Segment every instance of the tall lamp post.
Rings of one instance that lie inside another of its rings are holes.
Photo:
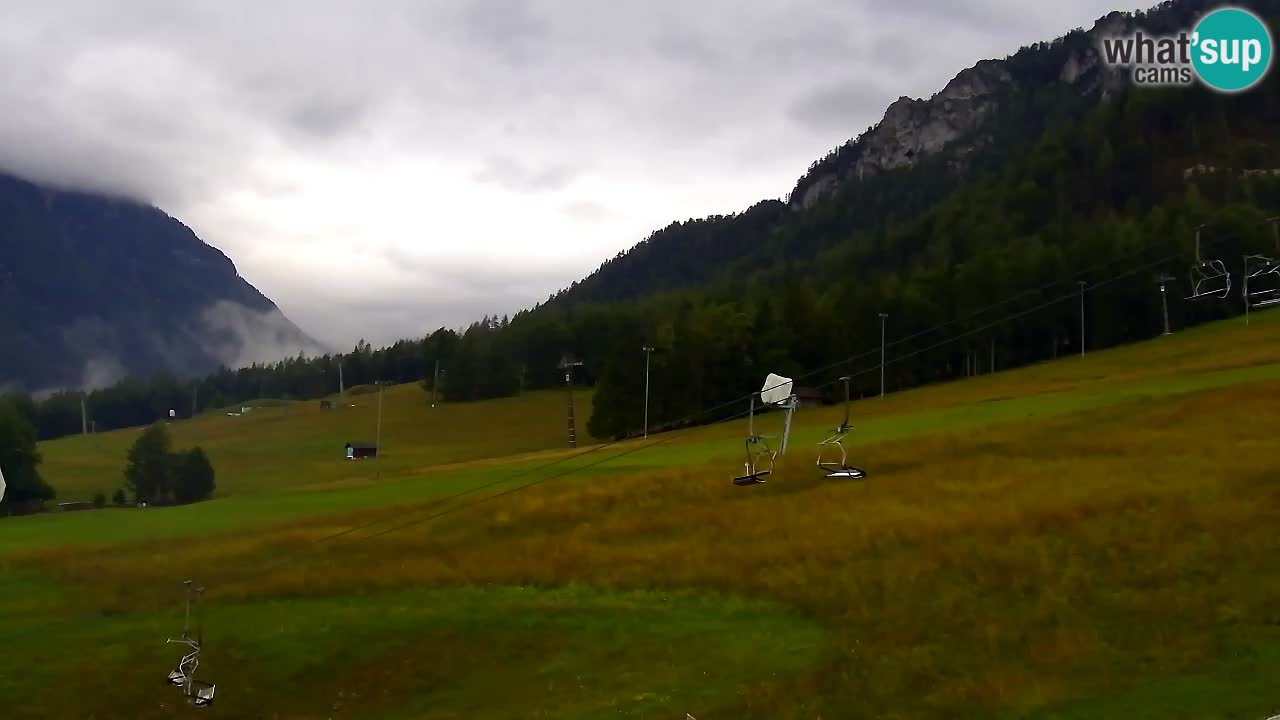
[[[379,386],[378,399],[377,430],[376,431],[375,448],[376,466],[375,480],[380,480],[381,461],[382,457],[381,438],[382,417],[383,395],[383,388],[393,382],[384,380],[378,380],[374,383]]]

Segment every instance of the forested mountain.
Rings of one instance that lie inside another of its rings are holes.
[[[59,191],[0,173],[0,388],[34,390],[106,385],[125,376],[166,372],[182,376],[207,373],[225,364],[247,364],[260,355],[279,357],[320,349],[267,298],[238,275],[231,260],[199,239],[189,228],[154,207],[88,193]]]
[[[574,378],[596,386],[590,430],[599,437],[638,431],[643,413],[645,345],[654,345],[649,417],[654,426],[687,418],[718,419],[703,411],[759,388],[767,372],[783,373],[817,386],[853,373],[855,395],[879,391],[880,315],[886,312],[888,390],[962,376],[973,366],[1005,368],[1079,351],[1080,280],[1084,282],[1089,349],[1155,336],[1163,327],[1156,273],[1171,272],[1169,313],[1176,328],[1243,311],[1240,295],[1185,301],[1199,225],[1206,255],[1223,259],[1238,279],[1244,252],[1277,251],[1267,219],[1280,214],[1280,78],[1272,71],[1262,85],[1234,96],[1193,88],[1135,89],[1127,76],[1101,66],[1097,37],[1139,28],[1158,35],[1189,28],[1211,4],[1202,0],[1175,0],[1140,15],[1112,13],[1095,25],[967,69],[929,100],[899,99],[881,122],[813,164],[783,200],[765,200],[735,215],[673,223],[536,307],[377,352],[364,346],[345,356],[304,359],[207,378],[200,390],[231,399],[275,393],[307,398],[336,389],[336,365],[363,367],[364,378],[429,378],[438,359],[445,370],[443,392],[450,401],[468,400],[564,385],[559,360],[568,353],[583,361]],[[1249,5],[1274,21],[1280,14],[1280,0]],[[65,410],[44,413],[40,434],[48,436]],[[131,396],[147,398],[148,386],[139,382]]]

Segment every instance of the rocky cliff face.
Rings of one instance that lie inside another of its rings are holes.
[[[880,122],[814,165],[790,195],[789,205],[796,210],[810,209],[848,181],[862,181],[888,171],[912,167],[926,157],[944,154],[949,171],[962,173],[969,168],[969,159],[993,142],[999,117],[1018,99],[1038,90],[1045,80],[1042,68],[1035,77],[1022,70],[1016,56],[1002,60],[984,60],[960,72],[939,92],[927,100],[901,97],[889,106]],[[1099,19],[1090,32],[1077,31],[1051,43],[1042,43],[1034,48],[1038,65],[1049,58],[1054,67],[1051,77],[1077,94],[1104,100],[1129,85],[1125,74],[1103,66],[1097,41],[1104,35],[1127,33],[1136,23],[1132,15],[1116,12]]]

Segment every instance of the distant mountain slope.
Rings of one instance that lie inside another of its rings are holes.
[[[55,190],[0,173],[0,345],[0,386],[27,390],[106,385],[127,374],[166,372],[182,376],[208,372],[223,364],[236,365],[321,348],[283,315],[275,304],[238,275],[231,259],[201,241],[188,227],[154,207],[84,193]]]
[[[1129,34],[1137,27],[1156,37],[1191,27],[1200,15],[1222,4],[1208,0],[1175,0],[1138,13],[1112,12],[1098,19],[1090,29],[1076,28],[1051,41],[1034,43],[1005,58],[982,60],[961,72],[930,98],[901,97],[888,106],[879,122],[811,164],[783,200],[762,200],[744,212],[674,223],[601,265],[593,274],[552,296],[552,304],[562,308],[580,303],[631,300],[666,291],[715,285],[740,289],[745,279],[791,260],[806,268],[825,251],[845,246],[856,236],[911,222],[957,188],[987,173],[997,172],[1027,152],[1049,132],[1072,127],[1105,102],[1123,99],[1133,85],[1126,71],[1106,67],[1099,54],[1100,37]],[[1246,4],[1266,16],[1280,11],[1280,1],[1262,0]]]

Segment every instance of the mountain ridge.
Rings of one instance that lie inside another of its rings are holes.
[[[31,392],[57,388],[92,389],[128,376],[167,373],[185,377],[207,373],[223,366],[324,349],[283,315],[275,303],[241,276],[230,256],[201,240],[189,226],[161,209],[127,198],[48,186],[0,170],[0,307],[6,308],[0,327],[14,350],[0,357],[0,384]]]

